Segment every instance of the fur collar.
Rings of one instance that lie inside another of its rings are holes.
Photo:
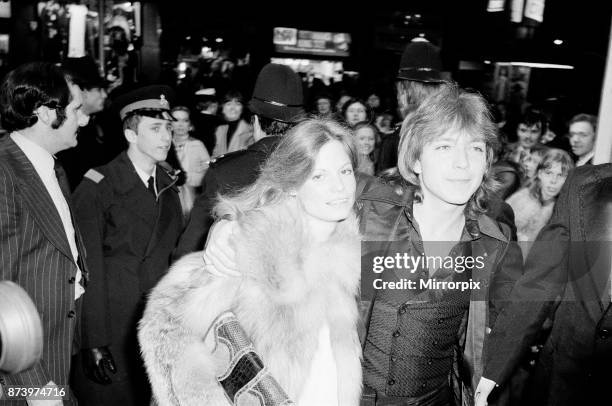
[[[332,350],[337,369],[338,397],[340,405],[358,405],[361,389],[361,350],[357,334],[358,311],[357,302],[360,274],[360,241],[356,219],[352,216],[340,224],[329,240],[319,245],[307,239],[302,222],[289,205],[283,204],[250,212],[238,220],[239,229],[232,242],[237,253],[237,262],[243,273],[242,278],[214,278],[205,271],[200,253],[191,254],[178,261],[151,294],[140,328],[139,337],[147,369],[158,404],[212,404],[223,397],[215,380],[214,356],[202,340],[216,317],[223,311],[233,310],[267,367],[293,400],[299,399],[301,390],[310,371],[310,366],[318,346],[318,335],[322,325],[329,325]]]
[[[244,284],[249,287],[256,286],[261,288],[263,294],[277,304],[297,304],[315,291],[325,291],[330,279],[341,285],[352,294],[357,294],[360,275],[360,241],[357,222],[353,214],[347,219],[340,223],[328,241],[321,243],[315,243],[308,238],[302,218],[296,214],[294,208],[285,203],[253,211],[247,216],[240,219],[240,232],[234,241],[237,257],[237,265],[244,271],[245,277]]]

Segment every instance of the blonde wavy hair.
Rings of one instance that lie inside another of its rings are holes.
[[[232,196],[219,196],[214,211],[214,216],[236,219],[248,212],[262,206],[280,203],[293,191],[300,188],[306,181],[313,171],[317,155],[323,146],[329,142],[336,141],[341,143],[348,155],[354,170],[357,165],[357,154],[351,130],[335,121],[327,119],[314,118],[303,121],[291,129],[281,140],[276,148],[271,154],[263,166],[258,178],[253,185]]]
[[[465,209],[466,216],[473,218],[487,211],[487,206],[491,195],[496,191],[498,184],[492,175],[491,168],[498,143],[497,129],[493,122],[486,102],[481,95],[461,89],[455,84],[445,83],[434,93],[429,96],[410,114],[405,118],[400,131],[400,140],[398,150],[398,169],[403,178],[414,185],[420,185],[419,177],[412,167],[420,159],[424,146],[451,130],[455,130],[469,135],[475,139],[483,141],[486,146],[486,170],[481,184],[469,200]],[[417,198],[422,199],[421,190],[417,190]]]

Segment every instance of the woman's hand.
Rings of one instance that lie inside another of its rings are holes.
[[[204,261],[207,271],[213,275],[221,277],[239,277],[242,273],[237,269],[236,260],[235,261],[236,253],[230,237],[233,235],[236,222],[222,219],[215,223],[210,230],[203,254]]]

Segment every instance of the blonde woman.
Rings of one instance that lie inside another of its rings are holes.
[[[207,272],[202,253],[191,254],[178,261],[153,291],[140,324],[139,339],[156,402],[161,405],[228,405],[238,400],[218,382],[228,359],[219,355],[209,333],[219,315],[227,311],[232,311],[260,360],[254,364],[265,366],[289,399],[300,405],[358,405],[361,391],[361,352],[357,332],[358,308],[356,299],[360,277],[360,240],[353,211],[356,183],[353,171],[357,163],[351,132],[332,121],[314,119],[303,122],[286,134],[268,160],[255,184],[236,196],[222,199],[216,207],[217,215],[235,220],[237,227],[232,243],[237,249],[237,264],[243,271],[239,279],[216,277]],[[251,393],[243,388],[239,392],[245,397]],[[250,398],[256,405],[260,399]]]

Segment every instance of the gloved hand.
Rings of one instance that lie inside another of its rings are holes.
[[[99,347],[82,350],[82,364],[84,372],[87,378],[94,382],[105,385],[111,384],[112,382],[106,371],[107,370],[115,374],[116,372],[116,368],[114,360],[108,347],[104,346],[105,347]]]

